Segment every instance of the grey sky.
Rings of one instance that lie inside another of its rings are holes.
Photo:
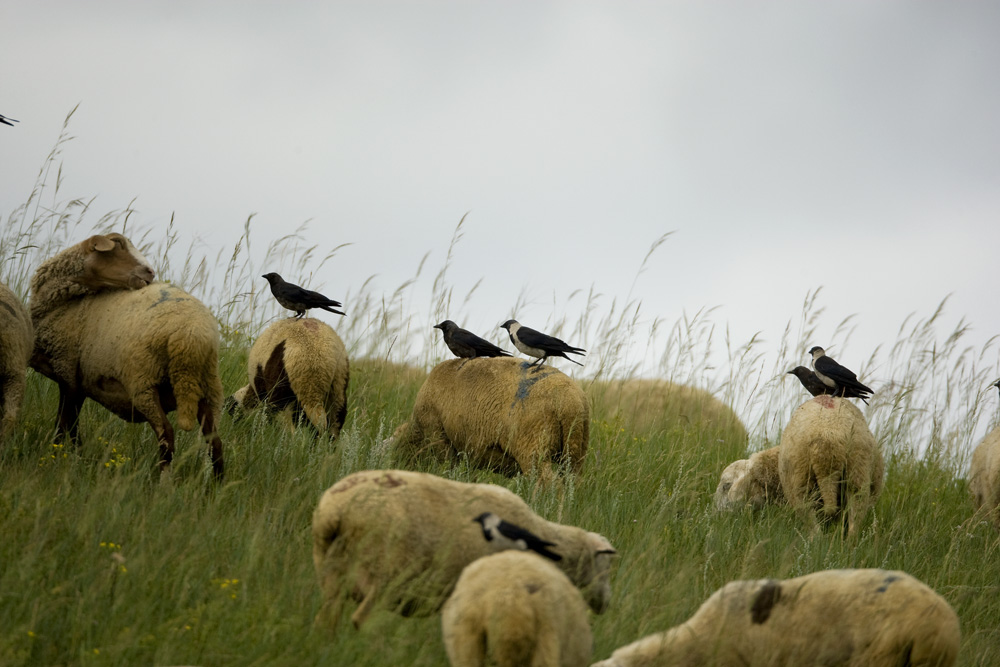
[[[994,286],[1000,223],[1000,4],[993,2],[742,2],[476,3],[50,2],[5,3],[0,12],[0,113],[22,120],[17,128],[0,127],[0,211],[5,215],[24,200],[68,110],[81,101],[64,155],[66,198],[98,196],[96,212],[123,207],[135,197],[139,224],[164,225],[175,211],[178,226],[213,250],[229,245],[253,211],[259,246],[311,218],[310,240],[325,248],[352,242],[316,277],[336,299],[374,273],[387,292],[412,276],[427,250],[430,282],[460,217],[470,211],[449,277],[458,286],[484,279],[471,305],[452,318],[484,335],[512,315],[539,329],[550,319],[576,320],[583,301],[566,299],[578,287],[624,300],[650,243],[674,229],[635,285],[644,320],[672,321],[705,306],[721,306],[712,317],[740,343],[757,331],[774,342],[799,315],[804,295],[822,284],[820,303],[827,308],[816,345],[849,313],[859,315],[849,348],[834,355],[846,365],[859,365],[879,342],[893,341],[907,313],[926,315],[950,292],[949,322],[966,316],[980,345],[1000,329]],[[530,303],[510,312],[523,290]],[[414,298],[414,311],[426,315],[427,304]]]

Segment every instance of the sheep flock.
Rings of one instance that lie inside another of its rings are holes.
[[[635,555],[617,551],[612,536],[557,521],[559,509],[533,507],[534,496],[493,484],[457,482],[446,473],[459,465],[510,478],[524,475],[530,488],[570,493],[597,461],[588,451],[595,410],[632,429],[709,432],[720,451],[718,469],[698,471],[718,486],[707,504],[741,522],[756,522],[763,513],[788,513],[811,535],[855,542],[879,527],[871,518],[885,483],[885,453],[855,399],[879,401],[853,374],[814,346],[814,371],[800,366],[792,372],[811,395],[788,418],[777,444],[748,453],[748,432],[732,409],[704,390],[657,380],[577,380],[545,361],[579,349],[526,327],[506,327],[515,349],[537,358],[532,364],[453,324],[444,339],[456,356],[432,367],[413,401],[412,414],[382,443],[399,469],[364,470],[330,480],[312,515],[312,557],[322,602],[314,626],[325,633],[346,632],[344,616],[359,630],[376,610],[405,616],[441,614],[441,638],[452,666],[494,665],[575,666],[593,662],[592,614],[614,615],[613,578]],[[314,448],[334,450],[351,414],[349,348],[329,323],[303,314],[312,305],[296,300],[295,316],[273,320],[251,344],[242,381],[225,399],[220,363],[222,337],[218,321],[206,305],[176,286],[156,280],[156,270],[129,238],[115,233],[92,236],[42,262],[32,274],[26,302],[0,283],[0,452],[17,434],[29,368],[54,383],[59,398],[52,424],[55,439],[76,444],[92,436],[79,430],[81,409],[88,398],[123,420],[148,424],[158,447],[160,479],[171,478],[176,430],[200,432],[215,485],[227,483],[222,435],[234,421],[281,414],[290,429],[309,428]],[[734,580],[713,593],[687,621],[621,647],[596,665],[615,667],[667,665],[901,665],[945,667],[956,664],[960,642],[959,617],[942,595],[905,572],[861,568],[820,570],[789,579]],[[969,476],[970,520],[986,519],[1000,529],[1000,427],[975,448]],[[476,517],[488,512],[552,545],[550,555],[485,539]],[[405,469],[431,464],[441,475]],[[227,451],[239,451],[240,442],[226,442]]]

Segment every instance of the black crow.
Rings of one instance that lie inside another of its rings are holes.
[[[7,117],[0,115],[0,123],[8,125],[13,127],[13,123],[19,122],[18,120]]]
[[[472,520],[481,524],[484,538],[488,541],[493,542],[502,549],[510,549],[523,551],[530,550],[554,561],[562,561],[562,556],[548,549],[548,547],[555,547],[555,543],[544,540],[525,529],[505,521],[493,513],[485,512]]]
[[[345,313],[334,309],[342,307],[341,303],[316,292],[308,290],[294,284],[284,281],[279,274],[272,272],[261,276],[268,280],[272,294],[281,306],[296,313],[295,318],[302,318],[308,309],[317,308],[340,315],[345,315]]]
[[[443,331],[444,341],[452,353],[458,358],[471,359],[479,357],[494,357],[511,356],[509,353],[486,340],[460,327],[451,320],[446,320],[433,326]]]
[[[787,373],[796,376],[804,387],[812,396],[827,395],[833,395],[848,398],[859,398],[867,405],[870,395],[862,390],[854,388],[842,387],[836,389],[828,386],[820,380],[813,371],[803,366],[798,366]]]
[[[827,386],[836,390],[838,395],[845,395],[848,391],[869,395],[873,393],[870,388],[859,382],[855,373],[837,363],[836,361],[826,355],[822,347],[816,346],[808,350],[813,359],[813,366],[817,378]]]
[[[585,353],[584,349],[570,346],[561,340],[521,325],[515,319],[510,319],[500,326],[507,330],[512,342],[518,350],[527,355],[538,359],[530,365],[543,364],[549,356],[558,356],[582,366],[583,364],[567,357],[566,353],[580,354]]]

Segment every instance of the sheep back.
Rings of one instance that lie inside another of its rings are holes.
[[[1000,529],[1000,427],[997,427],[985,436],[973,452],[970,469],[969,488],[974,500],[976,509],[984,511],[997,528]]]
[[[779,475],[779,447],[773,447],[753,454],[750,458],[733,462],[722,473],[715,497],[715,502],[718,509],[731,509],[741,505],[748,505],[755,508],[760,508],[767,504],[780,504],[785,502]]]
[[[589,605],[600,614],[607,606],[610,596],[609,569],[614,550],[604,537],[580,528],[549,522],[535,514],[519,496],[497,485],[456,482],[425,473],[396,470],[378,470],[355,473],[338,481],[323,494],[313,515],[313,560],[325,602],[316,623],[329,626],[336,624],[343,601],[349,595],[360,603],[351,620],[359,627],[377,602],[406,615],[438,610],[451,591],[463,568],[473,560],[497,551],[497,547],[484,539],[480,525],[473,519],[487,510],[556,544],[551,548],[563,557],[557,564],[582,591]]]
[[[24,394],[26,375],[33,344],[33,327],[28,309],[6,285],[0,283],[0,446],[13,430],[16,422]]]
[[[588,619],[588,609],[580,593],[563,573],[550,562],[533,553],[507,551],[481,558],[466,566],[442,611],[442,635],[452,667],[478,667],[492,663],[499,667],[586,667],[592,655],[592,636]]]
[[[779,449],[779,473],[782,489],[790,504],[807,517],[815,517],[814,509],[820,511],[824,521],[846,518],[848,535],[855,535],[869,508],[878,499],[883,483],[884,464],[881,452],[860,410],[846,399],[822,395],[805,402],[795,410],[782,434]]]
[[[202,303],[182,290],[167,283],[155,283],[141,289],[126,291],[106,291],[66,302],[37,320],[32,367],[71,391],[83,393],[124,419],[131,421],[148,420],[149,405],[137,406],[136,401],[155,395],[166,413],[176,409],[179,429],[192,430],[198,426],[199,402],[204,401],[216,421],[221,410],[222,389],[218,368],[219,333],[216,319]]]
[[[515,358],[451,359],[437,365],[431,372],[418,393],[410,420],[399,427],[393,438],[395,451],[406,456],[426,448],[444,460],[460,454],[468,457],[472,465],[511,475],[519,470],[527,474],[539,467],[542,477],[552,476],[552,464],[568,461],[575,473],[581,469],[589,440],[589,403],[584,393],[573,380],[553,367],[534,367]]]
[[[349,376],[349,363],[346,348],[334,329],[324,322],[313,318],[289,318],[275,321],[261,333],[250,350],[248,365],[249,384],[233,395],[246,409],[262,403],[272,410],[292,409],[293,414],[303,413],[317,431],[330,433],[334,439],[338,436],[346,417]]]
[[[822,571],[787,580],[733,581],[716,591],[688,621],[663,633],[654,634],[616,650],[608,660],[597,663],[594,667],[633,667],[657,665],[767,667],[797,667],[801,665],[842,665],[846,667],[950,667],[956,663],[961,638],[958,617],[947,601],[923,583],[904,572],[872,569]]]

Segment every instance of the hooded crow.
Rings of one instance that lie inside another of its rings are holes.
[[[871,395],[859,389],[844,387],[837,389],[828,386],[820,380],[813,371],[803,366],[798,366],[787,373],[796,376],[804,387],[812,396],[827,395],[833,395],[848,398],[860,398],[866,405]]]
[[[7,117],[0,115],[0,123],[8,125],[13,127],[13,123],[19,122],[18,120]]]
[[[495,514],[490,512],[484,512],[472,520],[481,524],[484,538],[490,542],[495,542],[501,550],[510,549],[523,551],[530,550],[554,561],[562,561],[562,556],[548,549],[548,547],[555,547],[555,543],[544,540],[525,529],[505,521]]]
[[[868,395],[874,393],[870,388],[859,382],[855,373],[842,366],[825,354],[823,347],[816,346],[808,350],[813,359],[813,366],[817,378],[827,386],[835,390],[835,395],[846,395],[847,391]]]
[[[452,353],[458,358],[471,359],[479,357],[494,357],[511,356],[509,353],[486,340],[460,327],[451,320],[446,320],[433,326],[443,331],[444,341]]]
[[[510,319],[500,326],[507,330],[512,343],[524,354],[538,359],[530,365],[543,364],[549,356],[558,356],[582,366],[583,364],[567,357],[565,353],[584,354],[584,349],[570,346],[560,339],[556,338],[521,325],[515,319]]]
[[[340,315],[345,315],[345,313],[334,309],[342,307],[342,303],[330,299],[319,293],[305,289],[297,285],[284,281],[279,274],[272,272],[261,276],[269,281],[271,293],[281,306],[296,313],[295,318],[302,318],[308,309],[317,308]]]

